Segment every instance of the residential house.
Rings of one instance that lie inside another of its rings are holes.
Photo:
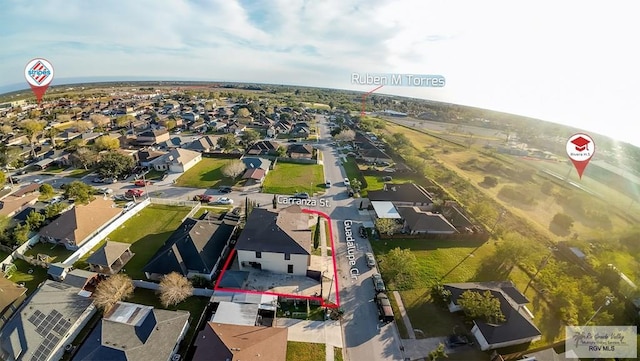
[[[229,133],[238,135],[244,131],[246,130],[246,125],[242,124],[239,123],[234,121],[227,124],[227,126],[222,130],[226,133]]]
[[[522,293],[518,291],[512,282],[481,282],[444,284],[444,288],[451,292],[449,307],[450,312],[457,312],[462,310],[457,301],[465,291],[482,292],[489,291],[500,303],[500,309],[506,320],[498,324],[488,323],[479,319],[473,320],[473,326],[471,332],[476,339],[480,347],[483,351],[521,344],[540,340],[542,334],[532,321],[533,316],[526,306],[529,301]]]
[[[403,220],[403,232],[414,235],[419,234],[453,234],[458,233],[457,229],[441,214],[424,211],[417,207],[398,207],[397,210]]]
[[[241,159],[247,169],[262,169],[266,172],[264,173],[267,174],[271,166],[272,162],[269,160],[264,158],[256,157],[243,157]]]
[[[72,361],[145,361],[149,360],[160,361],[172,361],[189,327],[189,321],[190,313],[186,311],[172,311],[154,308],[150,306],[124,302],[117,302],[104,316],[101,321],[86,338],[73,357]]]
[[[0,271],[0,330],[7,323],[10,318],[18,309],[26,297],[27,288],[19,285],[7,279],[2,271]]]
[[[217,141],[218,137],[207,135],[193,141],[185,146],[185,149],[191,150],[199,152],[211,152],[217,148]]]
[[[238,261],[241,270],[260,269],[280,273],[306,276],[310,260],[311,241],[310,216],[302,211],[300,207],[295,205],[282,209],[278,212],[261,208],[255,208],[247,218],[245,227],[240,235],[235,247],[238,255]]]
[[[303,137],[305,138],[307,137],[312,133],[308,124],[304,122],[300,122],[295,124],[294,124],[289,133],[290,134],[299,137]]]
[[[286,360],[288,329],[259,326],[247,326],[224,324],[209,322],[198,335],[195,342],[195,351],[192,361],[279,361]]]
[[[248,155],[277,155],[277,150],[280,145],[278,142],[272,141],[268,141],[262,140],[264,141],[258,141],[252,144],[248,149],[246,153]]]
[[[371,202],[378,201],[391,201],[396,207],[407,206],[417,206],[426,209],[433,206],[433,196],[423,187],[414,183],[405,183],[399,184],[389,183],[385,183],[382,190],[368,191],[368,197]]]
[[[25,187],[10,195],[0,200],[0,216],[5,216],[9,218],[20,213],[25,209],[37,202],[39,196],[36,192],[39,186],[36,182]],[[28,192],[24,192],[35,187],[35,190]]]
[[[267,128],[266,135],[268,137],[273,138],[277,135],[277,131],[275,127],[275,126],[272,125]]]
[[[6,140],[6,141],[5,145],[10,146],[26,144],[30,144],[28,138],[24,135],[15,135]]]
[[[289,134],[293,126],[293,122],[286,120],[281,120],[276,123],[274,127],[277,134]]]
[[[266,171],[264,169],[258,168],[254,168],[250,169],[246,169],[242,177],[242,179],[246,179],[248,183],[259,184],[263,182],[266,175]],[[246,184],[249,185],[251,184]]]
[[[183,119],[188,122],[192,123],[197,121],[200,119],[200,115],[196,113],[192,112],[186,112],[182,114],[182,119]]]
[[[208,129],[208,124],[203,120],[205,119],[201,119],[189,124],[188,129],[199,133],[203,133],[207,131]]]
[[[227,221],[199,220],[187,218],[173,233],[145,266],[143,270],[147,278],[155,280],[159,279],[163,276],[172,272],[177,272],[187,277],[201,276],[210,280],[223,264],[225,258],[228,254],[230,240],[237,226],[236,222]]]
[[[122,212],[121,208],[116,207],[113,201],[99,197],[87,205],[76,205],[70,210],[62,214],[40,230],[39,234],[42,240],[54,243],[59,243],[69,249],[74,251],[114,220],[119,217]]]
[[[169,140],[170,138],[169,132],[165,129],[159,129],[155,130],[149,130],[139,133],[136,138],[136,143],[139,145],[153,145],[161,143]]]
[[[72,341],[80,330],[86,325],[96,311],[91,298],[79,295],[80,289],[69,285],[50,280],[46,280],[22,305],[19,311],[15,313],[0,331],[0,359],[8,361],[27,360],[40,361],[57,360],[61,358],[64,351],[63,347]]]
[[[174,148],[167,153],[157,158],[149,163],[158,171],[167,171],[174,173],[181,173],[185,172],[196,164],[201,161],[202,157],[201,153],[190,150],[178,148]]]
[[[312,145],[306,144],[290,144],[287,150],[287,154],[290,158],[301,159],[312,159],[314,154],[314,149]]]
[[[152,161],[166,154],[166,152],[153,149],[141,149],[143,150],[139,150],[137,154],[138,164],[143,167],[150,167]]]
[[[87,258],[86,262],[89,266],[90,271],[103,274],[114,274],[119,272],[134,255],[130,250],[131,244],[111,241],[107,241],[105,244]]]
[[[177,137],[172,137],[167,141],[161,142],[157,145],[159,149],[169,149],[178,148],[182,146],[183,144],[183,140],[179,137],[175,136]]]

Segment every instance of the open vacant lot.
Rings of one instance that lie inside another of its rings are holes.
[[[125,266],[126,272],[132,279],[145,279],[142,269],[159,248],[161,247],[175,229],[180,225],[182,220],[188,213],[190,209],[185,207],[179,207],[153,204],[148,206],[113,232],[106,238],[112,241],[122,242],[131,244],[131,250],[135,255]],[[79,261],[84,261],[90,254],[91,252]]]
[[[222,168],[233,160],[227,159],[203,158],[200,162],[179,177],[176,181],[177,186],[200,188],[213,188],[224,185],[234,185],[235,181],[229,177],[225,177],[222,172]]]
[[[324,190],[324,178],[322,165],[312,164],[302,164],[278,162],[274,169],[267,174],[263,187],[263,192],[277,194],[293,194],[297,192],[306,192],[310,194]]]

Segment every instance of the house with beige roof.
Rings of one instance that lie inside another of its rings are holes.
[[[181,173],[185,172],[202,160],[202,153],[190,150],[178,148],[174,148],[167,153],[157,158],[150,162],[154,169],[158,171],[168,171],[172,173]]]
[[[122,214],[122,209],[117,207],[110,199],[97,198],[87,205],[77,205],[70,210],[61,214],[58,218],[42,228],[39,233],[41,240],[53,243],[58,243],[65,246],[68,250],[76,250],[92,237]]]
[[[21,211],[27,207],[36,203],[40,194],[36,192],[37,193],[31,193],[20,196],[10,195],[0,200],[0,215],[5,216],[10,218],[17,214]]]
[[[27,288],[20,286],[6,278],[3,272],[0,271],[0,330],[4,325],[16,311],[20,306],[26,297]]]
[[[288,329],[259,326],[246,326],[209,322],[199,334],[195,342],[195,351],[192,361],[279,361],[286,360]]]

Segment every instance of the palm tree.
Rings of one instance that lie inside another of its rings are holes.
[[[46,137],[50,139],[50,142],[53,148],[56,144],[55,142],[55,138],[60,132],[57,128],[53,127],[49,127],[51,128],[46,129],[44,133]]]
[[[33,119],[29,119],[22,122],[21,127],[29,140],[31,148],[31,156],[35,158],[35,141],[37,137],[44,128],[44,123]]]

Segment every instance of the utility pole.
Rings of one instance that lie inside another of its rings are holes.
[[[603,307],[608,306],[609,306],[614,299],[614,297],[612,296],[606,296],[605,302],[600,306],[590,318],[590,319],[585,322],[585,326],[587,326],[592,320],[601,310]]]
[[[491,232],[489,233],[493,234],[496,227],[501,220],[502,218],[506,213],[506,212],[504,209],[499,215],[495,223],[491,229]]]

